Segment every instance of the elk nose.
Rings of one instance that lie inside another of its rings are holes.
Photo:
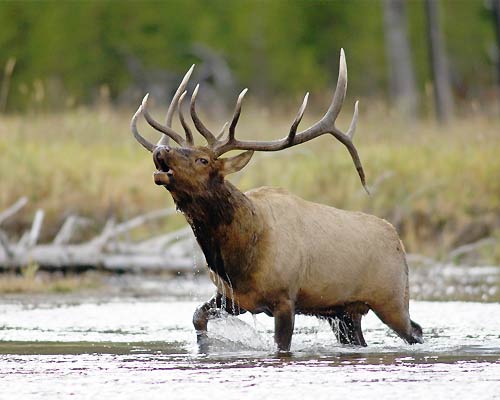
[[[153,155],[153,159],[157,168],[162,165],[164,157],[170,152],[171,148],[168,146],[159,146],[154,150]]]
[[[169,153],[171,149],[169,146],[162,145],[164,146],[159,146],[154,150],[153,155],[155,159],[159,157],[162,157]]]
[[[171,148],[167,145],[161,145],[163,146],[158,146],[157,150],[158,150],[161,155],[165,155],[163,154],[170,152]]]

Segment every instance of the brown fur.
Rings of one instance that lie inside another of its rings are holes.
[[[371,309],[404,339],[411,343],[422,341],[418,325],[410,321],[408,310],[408,274],[403,247],[394,228],[386,221],[363,213],[345,211],[303,200],[281,189],[265,187],[253,190],[244,194],[224,179],[225,175],[243,168],[252,155],[249,151],[228,159],[215,158],[210,149],[205,147],[175,149],[161,147],[155,150],[153,157],[158,170],[155,174],[155,182],[165,186],[170,192],[180,211],[184,213],[205,255],[212,279],[220,294],[224,294],[236,304],[238,311],[265,312],[275,317],[275,340],[281,350],[289,350],[293,327],[293,315],[300,313],[339,319],[344,325],[338,336],[341,342],[365,345],[361,330],[361,316]],[[213,298],[195,313],[194,322],[201,341],[206,333],[206,322],[217,303]]]

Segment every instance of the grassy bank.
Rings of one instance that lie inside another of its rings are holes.
[[[256,154],[250,164],[233,180],[244,190],[263,185],[281,186],[307,199],[347,209],[366,211],[388,219],[396,225],[409,252],[421,253],[434,257],[444,257],[452,248],[486,237],[500,237],[500,120],[483,116],[469,116],[444,127],[425,121],[411,125],[402,122],[380,109],[370,111],[363,108],[355,139],[373,194],[368,197],[362,189],[347,151],[341,144],[330,137],[323,137],[304,145],[278,153]],[[154,185],[151,176],[154,167],[150,156],[132,138],[128,126],[132,111],[94,110],[80,109],[59,114],[43,115],[2,116],[0,126],[0,211],[22,196],[29,196],[29,205],[3,227],[11,234],[19,234],[30,225],[35,209],[42,208],[47,212],[41,240],[49,240],[59,228],[65,216],[74,213],[90,217],[96,221],[93,228],[96,232],[111,215],[121,220],[149,210],[171,205],[171,198],[165,190]],[[251,104],[242,115],[237,136],[244,138],[276,138],[285,135],[295,111],[278,118],[271,111],[252,108]],[[500,249],[498,245],[484,248],[482,257],[493,262],[500,263]],[[166,229],[182,223],[182,217],[177,216],[164,223],[151,227],[151,231]],[[351,110],[346,110],[339,126],[348,126]],[[141,129],[150,139],[158,136],[142,124]],[[217,131],[225,119],[207,125]],[[305,127],[315,119],[308,114],[301,126]]]
[[[0,278],[0,294],[6,295],[15,294],[61,294],[86,291],[87,292],[97,292],[105,287],[104,280],[104,276],[92,271],[88,271],[80,274],[64,274],[39,271],[36,265],[32,264],[23,268],[19,274],[11,273],[2,274]]]

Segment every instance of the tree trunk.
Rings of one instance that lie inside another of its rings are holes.
[[[434,86],[435,108],[437,117],[439,122],[444,123],[451,119],[453,112],[453,103],[450,79],[447,59],[444,42],[440,26],[439,15],[439,0],[425,0],[425,6],[427,21],[427,31],[429,46],[430,60]]]
[[[495,27],[496,39],[496,49],[497,47],[496,56],[497,54],[496,63],[497,70],[498,88],[498,98],[500,102],[500,0],[492,0],[493,6],[493,14]]]
[[[417,116],[418,98],[416,87],[415,76],[411,60],[411,54],[407,31],[407,25],[406,4],[405,0],[383,0],[385,40],[389,65],[389,78],[391,99],[398,109],[403,115],[412,119]]]

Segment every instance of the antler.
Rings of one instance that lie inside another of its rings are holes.
[[[185,133],[187,144],[191,146],[194,145],[194,141],[192,133],[190,128],[184,118],[184,116],[182,110],[182,104],[186,94],[187,94],[187,91],[184,91],[180,97],[178,101],[178,110],[179,120],[185,132]]]
[[[217,140],[213,133],[207,129],[198,116],[196,112],[196,100],[199,88],[199,84],[197,84],[191,98],[190,111],[193,122],[195,126],[198,131],[207,141],[209,146],[214,146],[217,142]]]
[[[169,145],[169,139],[172,139],[181,146],[190,146],[194,145],[193,136],[191,130],[185,120],[182,110],[182,104],[187,91],[185,90],[195,65],[192,65],[185,75],[172,99],[167,112],[165,125],[159,124],[150,114],[147,108],[148,104],[149,94],[146,94],[139,108],[132,118],[130,126],[135,138],[147,149],[152,152],[158,146]],[[206,127],[198,116],[196,110],[196,100],[199,88],[199,83],[195,89],[191,97],[190,112],[192,119],[197,130],[204,136],[207,141],[209,146],[214,146],[218,141],[216,137]],[[145,117],[146,121],[155,129],[163,134],[156,146],[145,139],[137,130],[137,119],[141,114]],[[172,123],[173,115],[177,109],[180,122],[185,132],[186,140],[172,128]]]
[[[160,124],[150,115],[147,108],[148,104],[149,94],[146,94],[140,106],[132,118],[130,126],[136,140],[152,153],[157,146],[169,145],[169,137],[182,146],[192,145],[193,141],[191,132],[182,115],[181,104],[186,92],[185,90],[195,65],[193,64],[185,75],[172,99],[167,111],[165,125]],[[155,129],[163,134],[156,146],[152,144],[139,133],[137,127],[137,120],[141,114],[145,117],[146,121]],[[179,116],[186,135],[186,140],[171,127],[174,113],[177,108],[179,109]]]
[[[227,138],[223,139],[226,123],[217,137],[203,124],[196,112],[196,99],[200,85],[197,85],[191,97],[190,112],[194,124],[199,133],[205,138],[216,157],[233,150],[277,151],[304,143],[324,134],[328,133],[332,135],[346,147],[350,154],[364,188],[368,192],[366,185],[365,176],[357,150],[352,141],[356,128],[358,116],[358,101],[356,101],[351,123],[346,133],[343,132],[335,126],[335,122],[341,110],[345,98],[347,87],[347,69],[344,52],[341,48],[340,57],[339,74],[336,89],[331,104],[323,117],[309,128],[297,133],[297,128],[301,121],[307,105],[309,93],[306,94],[287,136],[279,140],[265,141],[242,141],[235,138],[235,131],[241,112],[242,101],[248,89],[243,90],[238,97],[232,119],[229,125],[229,132]],[[157,146],[168,145],[169,137],[182,146],[192,146],[194,142],[191,131],[184,118],[181,107],[186,94],[186,87],[193,70],[194,64],[185,75],[175,94],[167,111],[165,126],[152,119],[147,109],[148,95],[144,97],[142,104],[134,115],[131,122],[131,129],[138,142],[152,153]],[[156,146],[152,144],[139,134],[137,127],[137,120],[141,113],[153,128],[164,134]],[[177,108],[180,121],[185,132],[186,140],[171,128],[173,114]]]
[[[131,119],[130,128],[136,140],[148,150],[148,151],[153,152],[157,146],[153,144],[146,139],[138,132],[137,125],[137,121],[140,115],[142,115],[144,111],[144,104],[147,99],[147,94],[138,109]]]
[[[165,121],[165,126],[171,129],[173,116],[177,107],[180,113],[180,104],[182,101],[181,97],[185,90],[192,73],[194,69],[195,65],[193,64],[190,69],[186,73],[173,97],[169,106],[167,110]],[[165,135],[164,134],[158,143],[158,145],[169,145],[169,137],[170,137],[179,144],[181,144],[173,137],[169,134],[162,131]],[[145,115],[147,120],[146,113]]]
[[[365,176],[357,150],[352,141],[357,123],[358,115],[358,102],[355,103],[354,114],[349,128],[345,134],[335,126],[335,121],[339,114],[345,98],[347,86],[347,68],[345,58],[344,50],[341,48],[340,59],[339,74],[336,89],[331,103],[325,115],[317,122],[310,127],[298,133],[296,131],[306,108],[309,94],[307,92],[295,119],[292,124],[288,135],[282,139],[269,141],[241,141],[235,138],[235,128],[240,115],[242,100],[247,90],[242,91],[238,98],[230,127],[228,138],[223,141],[218,141],[212,145],[212,149],[217,157],[231,150],[277,151],[306,142],[327,133],[331,134],[338,140],[345,145],[350,154],[360,178],[362,185],[368,193],[366,185]]]

